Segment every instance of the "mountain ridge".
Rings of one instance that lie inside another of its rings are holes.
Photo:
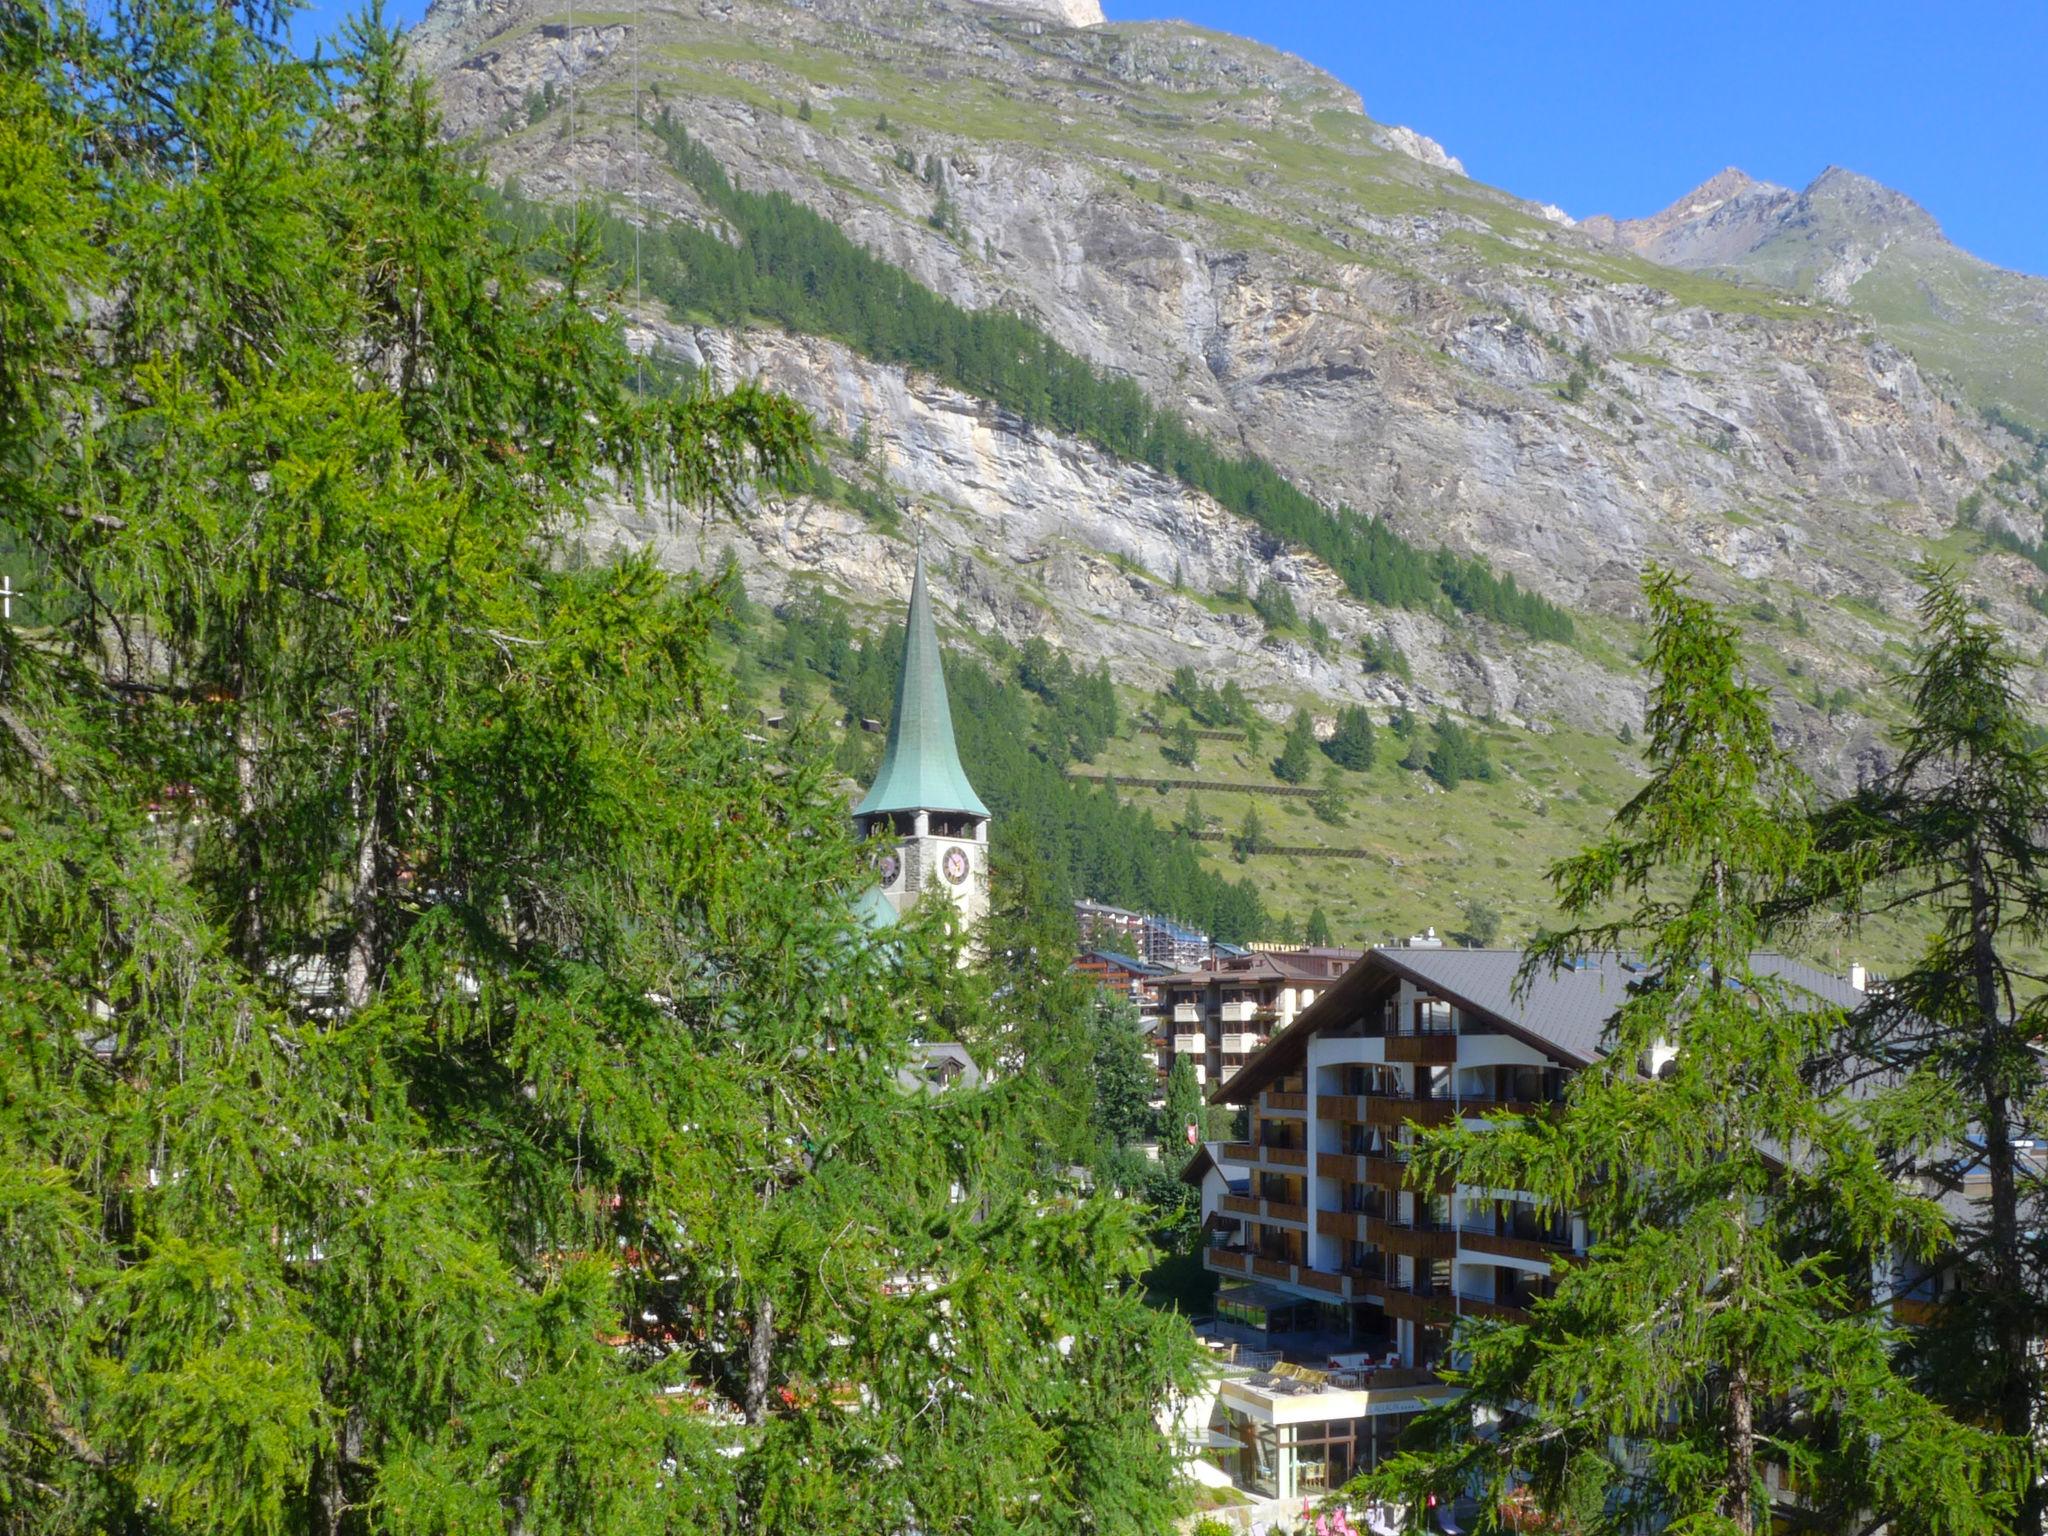
[[[472,135],[496,174],[545,199],[597,194],[658,236],[667,221],[719,227],[628,107],[630,78],[749,187],[789,195],[948,299],[1025,316],[1098,367],[1131,379],[1214,441],[1261,454],[1330,508],[1345,502],[1423,544],[1485,554],[1503,572],[1593,618],[1580,646],[1533,645],[1469,621],[1400,620],[1398,644],[1414,655],[1417,705],[1614,728],[1641,700],[1625,655],[1644,562],[1672,563],[1713,595],[1760,612],[1761,664],[1777,669],[1787,734],[1833,780],[1853,781],[1874,740],[1871,723],[1822,700],[1871,685],[1911,642],[1912,564],[1954,533],[1957,507],[2011,451],[1855,315],[1652,263],[1551,221],[1538,206],[1391,147],[1349,87],[1276,49],[1171,23],[1116,23],[1074,31],[942,0],[680,3],[632,17],[594,16],[571,32],[527,0],[440,0],[413,42],[456,131]],[[1109,468],[1060,481],[1064,577],[1038,591],[1000,530],[1043,499],[1023,428],[986,409],[955,450],[914,423],[944,393],[914,371],[847,356],[824,381],[776,371],[841,439],[870,441],[896,491],[954,527],[960,587],[1002,614],[1006,634],[1038,633],[1085,656],[1218,659],[1283,713],[1298,698],[1353,696],[1306,647],[1229,605],[1230,562],[1189,561],[1188,592],[1152,568],[1173,603],[1067,600],[1137,580],[1116,564],[1160,561],[1126,526]],[[891,535],[854,521],[827,558],[801,541],[747,532],[762,573],[778,585],[823,574],[855,600],[880,603],[876,560],[855,552]],[[1319,589],[1295,553],[1252,540],[1248,579],[1285,582],[1344,644],[1389,641],[1394,620]],[[2024,561],[1991,553],[1981,561],[1986,599],[2019,632],[2043,628],[2024,597],[2041,579]],[[755,358],[786,346],[765,330],[710,328],[705,354]],[[577,135],[548,101],[573,70],[579,83]],[[1198,607],[1210,639],[1192,654],[1172,630]],[[1380,672],[1364,696],[1391,705],[1408,685]]]
[[[1756,180],[1731,166],[1657,212],[1640,219],[1588,218],[1579,228],[1591,237],[1665,265],[1757,282],[1825,300],[1865,316],[1927,365],[1948,375],[1977,406],[2015,409],[2038,423],[2048,423],[2048,278],[1997,267],[1953,244],[1932,214],[1911,197],[1858,172],[1831,164],[1799,191]]]

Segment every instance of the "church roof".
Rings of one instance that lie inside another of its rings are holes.
[[[918,554],[906,624],[904,653],[884,757],[873,785],[855,809],[856,816],[918,809],[948,811],[986,817],[990,814],[970,784],[959,761],[940,652],[932,614],[922,553]]]
[[[853,901],[852,908],[854,916],[869,930],[880,930],[893,926],[899,921],[896,909],[887,899],[879,885],[870,885]]]

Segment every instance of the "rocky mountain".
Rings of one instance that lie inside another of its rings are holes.
[[[1801,192],[1755,180],[1730,167],[1655,215],[1640,220],[1588,219],[1581,227],[1587,234],[1669,266],[1722,274],[1818,297],[1860,313],[1930,370],[1948,376],[1977,404],[2014,410],[2038,423],[2048,422],[2048,279],[1999,270],[1954,246],[1926,210],[1902,194],[1841,167],[1829,167]]]
[[[1934,549],[1973,558],[1985,603],[2016,631],[2048,639],[2028,596],[2044,578],[2020,555],[1956,542],[1957,507],[2018,449],[1890,339],[1839,305],[1683,269],[1736,265],[1773,244],[1748,237],[1781,190],[1727,182],[1699,213],[1662,216],[1658,264],[1634,249],[1633,226],[1569,228],[1551,211],[1472,181],[1433,140],[1371,119],[1355,92],[1301,61],[1251,42],[1174,23],[1097,24],[1085,0],[637,0],[632,10],[570,12],[536,0],[437,0],[413,43],[454,127],[530,197],[601,199],[657,241],[669,223],[724,227],[647,123],[664,111],[746,188],[785,193],[960,306],[1017,314],[1233,452],[1257,453],[1328,506],[1350,505],[1420,545],[1476,555],[1580,616],[1576,642],[1542,642],[1470,616],[1373,606],[1314,558],[1169,476],[1020,420],[948,383],[834,342],[641,305],[633,330],[647,347],[734,376],[758,373],[805,401],[923,523],[944,599],[965,630],[1050,639],[1149,688],[1182,663],[1242,681],[1276,716],[1300,701],[1407,700],[1518,721],[1612,730],[1639,716],[1641,687],[1628,660],[1643,564],[1667,561],[1753,615],[1759,663],[1782,681],[1786,729],[1825,777],[1851,781],[1875,749],[1866,691],[1911,643],[1912,563]],[[882,612],[908,585],[908,536],[822,498],[761,507],[745,527],[677,538],[627,508],[608,509],[607,537],[657,540],[679,565],[735,548],[765,593],[814,576]],[[1328,639],[1269,629],[1238,598],[1265,578],[1284,586]],[[1413,681],[1358,665],[1366,638],[1404,652]]]

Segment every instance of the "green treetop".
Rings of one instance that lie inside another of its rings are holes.
[[[1870,992],[1835,1062],[1839,1080],[1856,1083],[1878,1067],[1903,1083],[1885,1123],[1887,1160],[1903,1175],[1952,1182],[1958,1162],[1981,1158],[1985,1193],[1958,1219],[1947,1261],[1959,1264],[1963,1283],[1912,1341],[1912,1364],[1931,1391],[1969,1420],[1994,1422],[2026,1442],[2042,1425],[2043,1371],[2036,1343],[2048,1325],[2040,1241],[2048,1195],[2024,1170],[2021,1147],[2048,1132],[2038,1048],[2048,1031],[2048,1010],[2026,958],[2048,932],[2048,765],[2013,653],[1994,625],[1977,617],[1952,574],[1930,568],[1920,614],[1924,648],[1902,684],[1911,707],[1894,766],[1882,778],[1817,816],[1821,852],[1793,906],[1851,920],[1901,909],[1933,912],[1938,925],[1917,965]],[[2043,1527],[2043,1489],[2036,1482],[2014,1526],[2030,1536]]]
[[[571,558],[587,501],[619,488],[712,512],[811,452],[808,420],[761,390],[642,396],[583,227],[552,253],[549,284],[497,229],[391,36],[369,24],[318,67],[295,58],[267,9],[146,0],[119,20],[63,4],[0,37],[0,541],[36,550],[53,588],[46,627],[0,630],[0,1411],[0,1528],[48,1532],[854,1532],[887,1528],[1156,1531],[1171,1515],[1172,1456],[1151,1416],[1186,1358],[1185,1329],[1142,1305],[1134,1280],[1149,1258],[1136,1211],[1050,1182],[1028,1075],[956,1095],[900,1085],[935,1022],[1000,1014],[1001,982],[958,968],[936,911],[871,940],[850,907],[868,878],[826,763],[799,738],[773,759],[749,737],[713,640],[722,599],[637,557]]]
[[[1276,777],[1289,784],[1302,784],[1308,780],[1313,770],[1316,742],[1312,719],[1305,709],[1299,709],[1294,715],[1280,753],[1271,765]]]
[[[1982,1536],[2001,1530],[2015,1503],[2015,1444],[1951,1417],[1894,1370],[1888,1336],[1868,1305],[1869,1275],[1898,1251],[1925,1253],[1944,1234],[1939,1208],[1902,1190],[1881,1162],[1862,1107],[1812,1084],[1810,1069],[1827,1055],[1842,1017],[1769,963],[1763,914],[1807,864],[1802,781],[1775,744],[1767,695],[1740,680],[1737,631],[1666,574],[1646,580],[1652,623],[1648,785],[1617,814],[1611,835],[1553,871],[1564,908],[1585,926],[1545,937],[1530,957],[1531,970],[1618,948],[1635,953],[1644,969],[1610,1021],[1599,1062],[1572,1078],[1560,1117],[1428,1133],[1418,1160],[1421,1178],[1530,1192],[1543,1208],[1582,1214],[1594,1241],[1588,1257],[1563,1267],[1528,1323],[1464,1320],[1464,1398],[1426,1415],[1416,1446],[1382,1470],[1381,1485],[1407,1494],[1479,1492],[1488,1527],[1513,1490],[1524,1490],[1545,1517],[1588,1532],[1635,1532],[1647,1525],[1748,1536],[1772,1523],[1765,1464],[1781,1464],[1815,1503],[1807,1518]],[[1654,1078],[1642,1065],[1663,1047],[1676,1053]]]

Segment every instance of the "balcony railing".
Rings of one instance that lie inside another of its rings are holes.
[[[1225,1024],[1240,1024],[1252,1022],[1258,1011],[1256,1003],[1250,999],[1233,999],[1222,1002],[1219,1006],[1219,1017]]]
[[[1367,1218],[1366,1240],[1386,1251],[1424,1260],[1447,1259],[1456,1253],[1457,1234],[1448,1227],[1415,1226],[1379,1218]]]
[[[1177,1003],[1173,1009],[1173,1022],[1178,1025],[1201,1023],[1202,1013],[1199,1003]]]
[[[1225,1162],[1240,1163],[1252,1163],[1258,1160],[1258,1147],[1252,1142],[1226,1142],[1223,1147],[1223,1158]]]
[[[1261,1214],[1259,1201],[1256,1197],[1227,1194],[1221,1198],[1219,1205],[1222,1210],[1255,1217]]]
[[[1204,1264],[1211,1270],[1240,1276],[1246,1272],[1250,1255],[1244,1252],[1220,1247],[1210,1247],[1204,1250]]]
[[[1459,1038],[1446,1032],[1404,1033],[1389,1034],[1385,1040],[1385,1056],[1388,1062],[1413,1064],[1448,1065],[1456,1062]]]
[[[1266,1145],[1261,1148],[1263,1161],[1270,1165],[1297,1168],[1305,1168],[1307,1163],[1307,1154],[1305,1148]]]
[[[1459,1230],[1460,1245],[1465,1249],[1490,1255],[1534,1261],[1547,1262],[1574,1252],[1569,1234],[1524,1234],[1466,1225]]]
[[[1305,1226],[1308,1220],[1308,1210],[1303,1204],[1268,1199],[1263,1202],[1262,1216],[1269,1220]]]
[[[1317,1118],[1342,1122],[1359,1122],[1363,1117],[1362,1099],[1358,1096],[1346,1095],[1318,1094],[1316,1108]]]
[[[1173,1037],[1173,1047],[1176,1053],[1187,1055],[1201,1055],[1206,1053],[1206,1037],[1200,1033],[1176,1033]]]
[[[1362,1240],[1361,1226],[1363,1218],[1357,1214],[1346,1211],[1318,1208],[1315,1219],[1316,1232],[1320,1235],[1350,1240]]]
[[[1254,1032],[1237,1032],[1225,1031],[1221,1037],[1221,1049],[1228,1056],[1243,1056],[1251,1054],[1261,1048],[1265,1042],[1264,1037]]]
[[[1448,1124],[1459,1112],[1450,1100],[1385,1097],[1370,1097],[1364,1100],[1365,1123],[1386,1128],[1393,1128],[1412,1121],[1427,1128]]]
[[[1305,1113],[1307,1108],[1307,1097],[1305,1093],[1268,1090],[1264,1095],[1262,1101],[1263,1107],[1269,1111],[1288,1113]]]

